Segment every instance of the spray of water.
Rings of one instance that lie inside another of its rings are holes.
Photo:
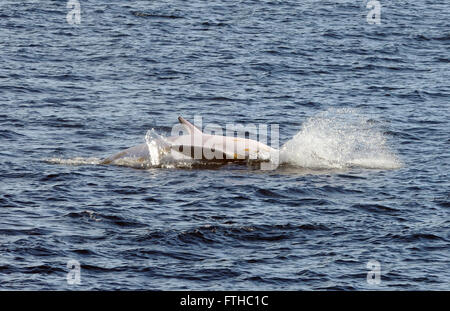
[[[398,158],[389,148],[385,136],[375,123],[351,109],[333,109],[319,114],[307,120],[303,125],[301,130],[290,140],[283,145],[280,151],[280,162],[285,164],[314,169],[340,169],[354,167],[381,169],[393,169],[401,167],[401,163]]]
[[[160,135],[153,129],[147,132],[145,139],[146,143],[148,147],[149,155],[149,162],[151,167],[174,168],[191,167],[195,161],[193,159],[171,149],[171,145],[169,141],[164,137]]]
[[[146,133],[145,140],[148,147],[149,153],[149,160],[152,166],[156,166],[160,165],[161,159],[163,155],[162,152],[164,139],[153,129]]]

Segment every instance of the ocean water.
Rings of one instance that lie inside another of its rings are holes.
[[[80,24],[69,23],[67,1],[4,1],[0,1],[0,99],[0,290],[416,290],[449,290],[450,195],[450,130],[450,26],[448,1],[381,1],[380,24],[368,24],[366,1],[213,1],[104,1],[80,0]],[[108,165],[100,165],[101,159],[145,141],[147,131],[167,137],[180,114],[189,120],[201,115],[204,124],[278,124],[281,165],[273,170],[261,170],[252,165]]]

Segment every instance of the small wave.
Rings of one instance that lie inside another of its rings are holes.
[[[98,158],[91,157],[91,158],[90,158],[77,157],[68,159],[58,158],[46,158],[42,161],[52,164],[73,165],[96,165],[100,164],[102,160]]]
[[[163,19],[179,19],[184,17],[180,16],[179,16],[171,14],[151,13],[143,12],[136,11],[132,11],[134,12],[130,12],[135,16],[140,17],[154,18]]]
[[[283,145],[280,151],[280,157],[281,163],[307,168],[320,169],[343,169],[353,167],[376,169],[393,169],[401,167],[401,163],[397,156],[388,148],[386,138],[382,131],[376,128],[375,124],[352,109],[334,109],[322,113],[307,120],[300,131],[290,140]]]

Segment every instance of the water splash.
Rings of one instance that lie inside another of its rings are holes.
[[[145,138],[146,143],[148,147],[149,155],[149,160],[152,166],[156,166],[160,165],[161,159],[163,155],[163,144],[164,140],[159,134],[158,135],[154,129],[147,131]]]
[[[393,169],[401,167],[401,163],[397,156],[388,148],[386,137],[376,124],[352,109],[333,109],[321,113],[307,120],[300,131],[280,149],[280,157],[281,163],[307,168],[318,169],[340,169],[352,167],[357,167],[379,169]]]
[[[171,143],[165,137],[160,135],[153,129],[147,132],[145,138],[146,143],[148,147],[149,155],[149,160],[152,167],[171,168],[180,168],[191,167],[195,160],[171,149]]]

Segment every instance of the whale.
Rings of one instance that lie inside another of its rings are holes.
[[[222,163],[255,161],[264,162],[270,161],[271,157],[277,153],[278,149],[273,148],[263,143],[249,138],[229,136],[207,134],[179,115],[178,120],[184,129],[183,135],[163,137],[159,136],[157,142],[153,139],[150,143],[157,144],[159,149],[158,153],[172,156],[175,159],[191,159],[206,162]],[[145,163],[155,155],[149,145],[149,140],[147,142],[121,151],[102,160],[100,164],[114,164],[121,160],[131,160],[140,163]]]

